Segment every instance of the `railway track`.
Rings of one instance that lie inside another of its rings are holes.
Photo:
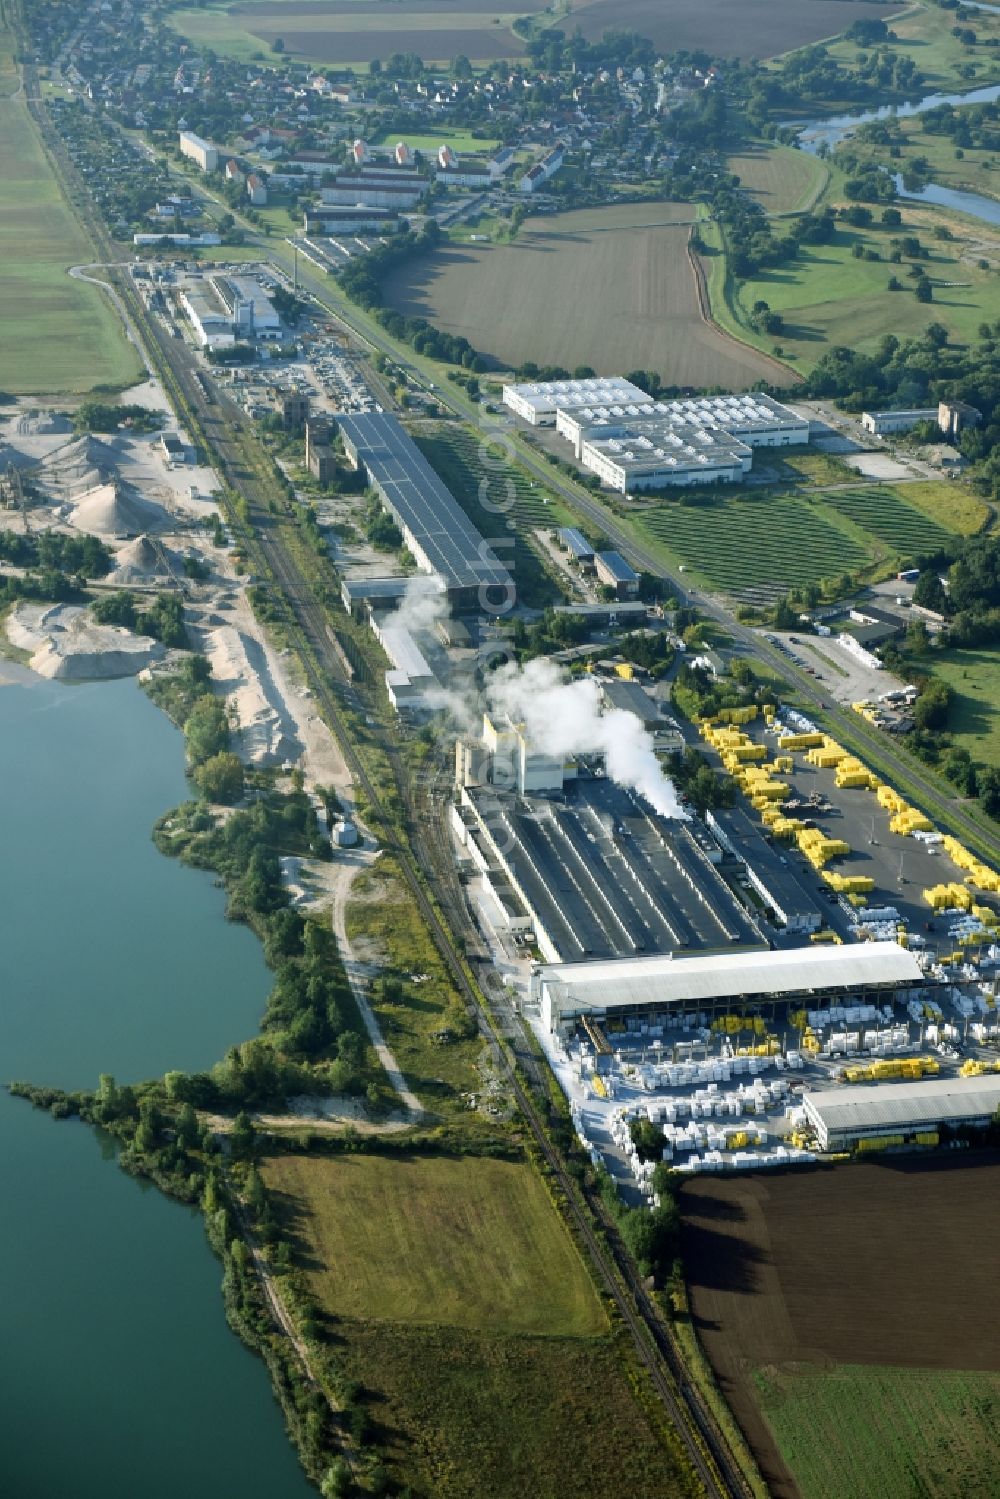
[[[484,995],[498,988],[485,961],[479,988],[456,950],[455,940],[479,943],[456,874],[439,803],[419,807],[397,751],[389,746],[393,774],[407,814],[407,836],[397,847],[402,875],[454,981],[486,1037],[493,1042],[512,1095],[543,1159],[562,1191],[567,1210],[600,1284],[613,1302],[694,1471],[710,1499],[748,1499],[752,1490],[686,1372],[672,1338],[600,1204],[591,1204],[604,1229],[604,1243],[558,1150],[552,1143],[533,1091],[547,1098],[546,1080],[538,1060],[520,1033],[520,1020],[506,996],[495,992],[490,1010]],[[305,642],[302,661],[310,689],[338,741],[349,769],[374,810],[384,813],[383,798],[357,752],[345,709],[362,706],[325,612],[298,565],[282,543],[271,508],[278,486],[259,477],[267,457],[263,447],[243,433],[243,414],[224,393],[207,389],[185,344],[171,337],[144,305],[127,274],[109,268],[109,275],[167,388],[194,421],[194,436],[216,458],[228,485],[246,502],[246,520],[229,500],[223,502],[230,525],[259,571],[274,584],[276,604]],[[99,253],[109,263],[119,258],[39,100],[33,69],[23,69],[29,105],[65,185],[76,184],[72,198]],[[429,896],[426,881],[435,889],[449,924]]]
[[[603,1220],[608,1243],[602,1243],[560,1154],[553,1145],[532,1089],[522,1080],[521,1067],[544,1098],[546,1085],[537,1059],[526,1045],[514,1046],[506,1033],[515,1028],[516,1018],[510,1005],[497,1021],[458,954],[453,938],[477,938],[457,881],[439,806],[419,807],[396,749],[387,745],[396,784],[407,814],[407,838],[396,847],[401,873],[459,992],[476,1016],[483,1036],[495,1043],[506,1082],[544,1160],[561,1189],[576,1230],[603,1289],[612,1298],[652,1384],[681,1439],[690,1463],[711,1499],[745,1499],[752,1491],[686,1374],[679,1353],[609,1220]],[[343,751],[348,767],[372,808],[384,812],[383,799],[356,750],[343,705],[359,706],[355,689],[330,638],[327,616],[297,564],[276,536],[258,486],[236,476],[231,480],[249,502],[255,535],[246,541],[262,556],[294,623],[309,647],[302,657],[309,687]],[[214,415],[192,374],[185,381],[185,394],[202,417]],[[449,927],[428,894],[428,881],[449,918]],[[217,444],[224,461],[232,445],[222,435]],[[220,394],[223,418],[227,400]]]

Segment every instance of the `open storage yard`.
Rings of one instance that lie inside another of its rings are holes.
[[[794,377],[766,355],[728,337],[702,316],[698,284],[687,252],[691,205],[646,204],[528,219],[514,244],[450,247],[400,268],[385,282],[386,303],[401,312],[426,317],[438,328],[463,337],[500,367],[515,367],[527,361],[573,368],[585,363],[603,375],[637,367],[657,370],[665,384],[742,390],[763,379],[786,385]]]
[[[871,1164],[754,1178],[699,1178],[683,1189],[684,1246],[693,1315],[703,1346],[778,1499],[867,1499],[870,1495],[986,1498],[998,1494],[994,1439],[1000,1389],[1000,1289],[992,1251],[1000,1229],[1000,1161],[994,1153],[963,1158],[899,1156]]]
[[[675,1451],[676,1437],[660,1430],[630,1388],[627,1351],[610,1327],[578,1253],[539,1176],[527,1162],[402,1152],[390,1155],[278,1156],[265,1160],[261,1170],[284,1210],[285,1228],[313,1295],[335,1323],[335,1359],[366,1391],[365,1404],[392,1479],[443,1499],[591,1499],[612,1468],[623,1491],[638,1499],[693,1498],[700,1491]]]
[[[821,490],[779,491],[746,487],[707,491],[647,508],[635,516],[638,529],[713,585],[736,595],[763,589],[773,598],[793,587],[840,577],[843,573],[884,575],[919,552],[943,546],[958,529],[945,525],[946,509],[934,520],[931,484],[891,486],[858,486]],[[947,484],[934,487],[948,492]],[[907,498],[913,488],[914,504]]]
[[[499,14],[489,0],[404,0],[391,4],[381,0],[245,0],[245,4],[224,2],[173,11],[169,24],[193,41],[241,59],[269,50],[277,37],[283,39],[286,56],[340,64],[364,65],[397,52],[415,52],[427,63],[447,63],[461,53],[477,63],[521,55],[525,43],[510,29],[514,18],[544,9],[544,0],[520,0],[510,14]]]

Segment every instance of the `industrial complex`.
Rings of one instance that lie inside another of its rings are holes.
[[[536,946],[551,961],[579,961],[654,953],[730,951],[766,947],[765,938],[718,872],[695,826],[658,819],[625,791],[605,778],[579,777],[563,800],[505,795],[487,787],[465,786],[456,822],[473,859],[492,883],[500,874],[528,914]]]
[[[1000,1012],[995,991],[1000,970],[1000,913],[969,894],[969,884],[1000,893],[1000,877],[946,838],[800,716],[775,708],[728,711],[737,721],[704,723],[701,734],[743,789],[738,802],[698,816],[660,814],[639,790],[611,779],[600,755],[555,753],[533,742],[527,724],[488,711],[481,734],[458,739],[451,824],[456,853],[479,924],[569,1098],[578,1134],[597,1162],[649,1195],[653,1163],[635,1150],[631,1128],[638,1119],[662,1131],[662,1156],[681,1172],[750,1170],[808,1162],[825,1153],[928,1149],[950,1131],[972,1130],[1000,1118]],[[862,875],[826,868],[852,855],[848,839],[825,832],[826,818],[852,819],[851,801],[874,789],[888,839],[907,840],[909,851],[886,853],[869,816]],[[663,707],[636,683],[602,684],[602,711],[630,714],[653,752]],[[946,912],[947,934],[930,944],[901,872],[925,879],[924,866],[938,877],[921,892],[924,909]],[[791,770],[805,756],[823,788],[794,795]],[[979,944],[980,967],[965,961],[971,943]],[[778,751],[769,763],[768,734]]]
[[[709,396],[658,402],[627,380],[595,378],[506,385],[503,390],[504,404],[532,427],[552,427],[571,444],[575,459],[583,469],[596,474],[606,487],[624,493],[716,482],[739,482],[751,470],[754,448],[775,448],[808,442],[810,420],[769,396],[758,394]]]
[[[259,281],[250,276],[200,275],[191,274],[180,284],[179,301],[188,318],[199,347],[210,350],[230,348],[237,342],[274,341],[280,339],[283,331],[280,317],[267,291]]]

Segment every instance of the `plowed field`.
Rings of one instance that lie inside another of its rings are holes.
[[[764,1178],[699,1178],[684,1190],[684,1256],[689,1274],[692,1311],[704,1349],[778,1499],[838,1492],[813,1477],[803,1486],[798,1460],[793,1475],[785,1460],[796,1448],[787,1413],[768,1422],[761,1405],[784,1397],[800,1378],[808,1381],[809,1397],[798,1416],[826,1428],[822,1402],[851,1380],[855,1391],[887,1381],[904,1384],[911,1403],[918,1392],[930,1411],[950,1393],[958,1370],[984,1391],[982,1421],[992,1420],[1000,1367],[1000,1288],[994,1252],[1000,1231],[1000,1157],[978,1154],[964,1159],[900,1157],[880,1163]],[[828,1441],[841,1496],[859,1491],[846,1477],[872,1424],[861,1404],[856,1428],[833,1423],[843,1447],[839,1454]],[[952,1493],[997,1493],[982,1472]],[[901,1473],[899,1488],[883,1485],[869,1492],[911,1494]],[[942,1482],[918,1491],[942,1496],[949,1493],[947,1472]],[[921,1381],[895,1373],[901,1370],[925,1370]],[[920,1419],[913,1427],[912,1443],[920,1443]],[[974,1439],[966,1414],[963,1441]]]
[[[465,337],[498,367],[516,367],[525,361],[565,366],[589,365],[602,375],[638,368],[656,370],[665,384],[743,390],[762,379],[790,385],[796,377],[766,354],[734,340],[705,319],[688,250],[689,223],[677,222],[677,215],[692,216],[689,205],[646,205],[582,211],[527,220],[514,245],[450,246],[425,259],[406,264],[388,278],[384,289],[387,303],[400,312],[423,316],[440,329]]]

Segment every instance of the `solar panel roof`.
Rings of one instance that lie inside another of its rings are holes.
[[[511,586],[510,575],[397,419],[386,412],[337,414],[338,427],[355,450],[368,475],[389,510],[414,539],[430,569],[442,577],[448,589],[484,587],[505,589]]]

